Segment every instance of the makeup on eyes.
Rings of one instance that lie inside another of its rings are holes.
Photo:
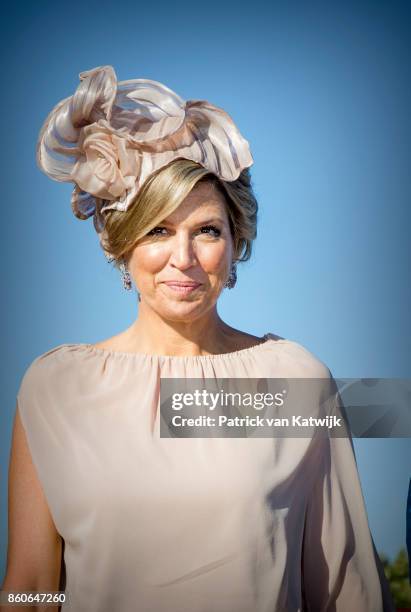
[[[206,233],[202,231],[205,230],[212,230],[217,236],[215,237],[219,237],[221,235],[221,231],[217,226],[210,223],[207,224],[201,224],[198,228],[201,232],[202,233]],[[163,229],[167,230],[167,226],[160,226],[162,225],[152,228],[147,234],[147,235],[154,236],[159,236],[164,235],[156,231],[157,230],[163,230]]]

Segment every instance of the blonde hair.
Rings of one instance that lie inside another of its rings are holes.
[[[151,175],[143,185],[131,207],[126,211],[108,211],[102,237],[102,246],[114,259],[114,265],[118,267],[122,258],[127,261],[137,241],[162,221],[176,209],[199,181],[210,181],[225,196],[227,212],[233,241],[235,261],[246,261],[250,258],[252,250],[252,241],[256,238],[257,232],[256,228],[258,205],[252,189],[250,172],[248,168],[244,169],[237,180],[230,182],[224,181],[196,162],[180,157]]]

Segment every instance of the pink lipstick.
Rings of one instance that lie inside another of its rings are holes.
[[[171,290],[181,295],[188,295],[197,289],[201,284],[194,281],[164,281],[164,284]]]

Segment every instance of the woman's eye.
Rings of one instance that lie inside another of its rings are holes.
[[[162,232],[162,230],[166,230],[166,228],[157,226],[159,227],[154,227],[153,229],[149,231],[147,235],[164,235],[160,232]]]
[[[208,226],[203,226],[201,229],[201,233],[209,233],[210,231],[211,230],[214,234],[215,237],[217,237],[221,235],[221,231],[216,227],[212,225],[206,225]]]
[[[217,227],[213,225],[208,225],[200,227],[200,233],[205,233],[215,236],[213,237],[218,237],[221,235],[221,231]],[[166,227],[156,226],[146,234],[149,236],[164,236],[167,231]]]

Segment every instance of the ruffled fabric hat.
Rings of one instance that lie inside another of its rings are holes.
[[[117,82],[113,66],[106,65],[79,73],[80,83],[73,95],[60,101],[48,115],[40,131],[37,143],[36,158],[39,168],[53,180],[75,183],[70,203],[76,218],[87,219],[93,215],[94,226],[99,235],[104,230],[104,212],[111,210],[127,211],[146,179],[154,172],[178,158],[185,158],[197,162],[225,181],[235,181],[243,169],[254,164],[248,142],[242,136],[230,116],[223,110],[204,100],[184,100],[165,85],[149,79],[135,79]]]

